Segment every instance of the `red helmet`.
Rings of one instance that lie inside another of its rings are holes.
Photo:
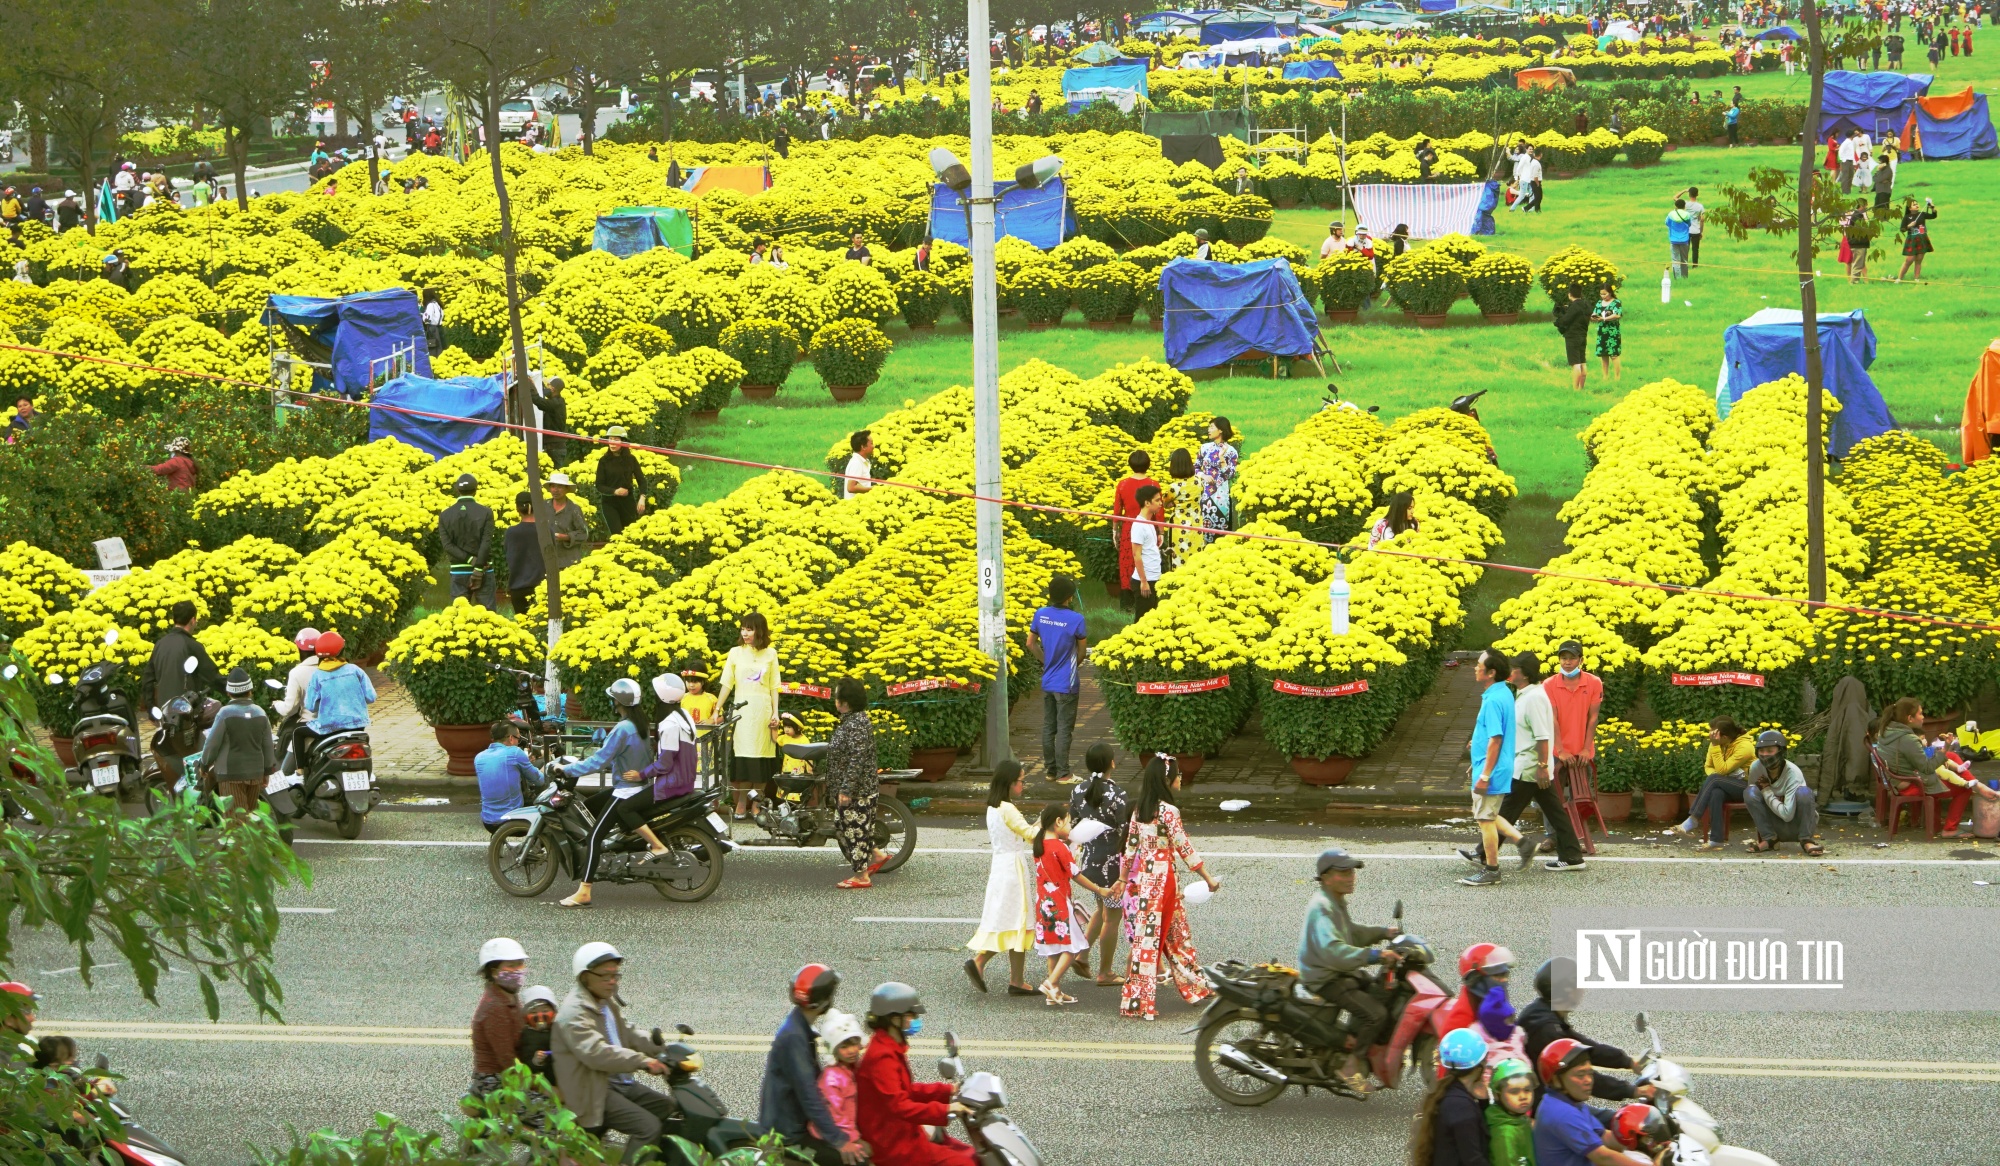
[[[1511,951],[1503,946],[1490,943],[1478,943],[1466,949],[1459,962],[1459,976],[1464,978],[1477,971],[1487,975],[1505,974],[1511,967],[1513,956]]]
[[[319,633],[314,646],[317,655],[326,658],[338,657],[345,647],[345,640],[340,634],[334,631],[326,631]]]
[[[1652,1105],[1642,1102],[1632,1102],[1621,1107],[1616,1114],[1613,1131],[1619,1143],[1629,1150],[1644,1151],[1665,1143],[1672,1137],[1666,1116]]]
[[[0,992],[6,992],[26,997],[31,1001],[39,1001],[39,996],[26,984],[14,981],[0,983]]]
[[[1590,1047],[1582,1042],[1571,1038],[1561,1038],[1546,1045],[1538,1059],[1537,1068],[1541,1081],[1550,1089],[1557,1088],[1557,1079],[1564,1073],[1590,1060]]]
[[[790,994],[793,1003],[800,1006],[821,1007],[829,1004],[840,982],[840,977],[834,970],[823,964],[813,963],[801,967],[793,978]]]

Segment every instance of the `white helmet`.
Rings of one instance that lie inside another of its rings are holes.
[[[532,986],[522,990],[519,999],[520,1008],[525,1011],[536,1003],[544,1003],[552,1009],[559,1008],[558,1001],[552,989],[545,986]]]
[[[817,1026],[817,1032],[830,1050],[837,1050],[847,1040],[864,1038],[863,1029],[858,1019],[851,1014],[831,1009],[822,1017]]]
[[[675,673],[667,672],[652,679],[652,687],[657,697],[662,703],[673,704],[680,702],[686,696],[686,687],[682,677]]]
[[[621,961],[625,958],[610,943],[595,941],[583,945],[576,950],[572,961],[573,975],[579,976],[599,963],[613,960]]]
[[[623,707],[634,707],[639,703],[642,694],[638,683],[630,678],[620,678],[612,683],[604,692],[617,705]]]
[[[522,945],[512,938],[501,937],[487,940],[480,949],[478,960],[481,970],[495,962],[520,960],[525,962],[528,957]]]

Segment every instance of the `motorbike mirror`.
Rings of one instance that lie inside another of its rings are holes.
[[[108,645],[115,645],[119,637],[119,633],[117,628],[113,627],[106,630],[103,637],[103,642]]]
[[[274,678],[267,678],[265,682],[266,686],[274,690],[283,691],[286,687],[285,683]]]
[[[58,672],[51,670],[46,677],[46,682],[51,686],[60,686],[64,681],[63,676]]]
[[[945,1035],[946,1050],[948,1057],[957,1058],[959,1054],[959,1047],[954,1032],[947,1031]]]
[[[10,664],[0,671],[0,677],[10,681],[16,678],[19,673],[18,665]]]
[[[650,1034],[652,1042],[657,1046],[665,1045],[663,1030],[658,1027],[653,1027]]]
[[[159,707],[155,706],[150,711],[152,718],[155,722],[159,722],[162,718],[162,711]]]
[[[200,664],[195,656],[190,656],[184,660],[182,668],[185,675],[193,675],[197,670]],[[108,637],[114,634],[116,629],[112,629],[107,635]]]
[[[948,1082],[955,1082],[958,1077],[959,1067],[956,1056],[948,1056],[939,1060],[937,1067],[938,1076],[941,1081]]]
[[[1400,898],[1395,901],[1393,913],[1393,918],[1400,924],[1403,918],[1403,903]]]
[[[692,1027],[684,1023],[675,1024],[675,1031],[684,1036],[692,1036],[696,1033]]]
[[[1636,1021],[1636,1031],[1643,1034],[1648,1031],[1649,1025],[1648,1017],[1646,1012],[1642,1011],[1637,1014]]]
[[[109,1067],[109,1063],[108,1056],[100,1051],[94,1058],[94,1067],[100,1071],[108,1071]]]

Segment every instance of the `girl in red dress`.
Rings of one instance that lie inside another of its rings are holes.
[[[1051,1007],[1075,1003],[1075,998],[1060,991],[1060,981],[1079,955],[1089,952],[1088,916],[1070,894],[1070,884],[1074,881],[1101,895],[1109,895],[1110,889],[1098,886],[1079,874],[1067,841],[1071,831],[1071,815],[1067,802],[1053,802],[1044,806],[1033,848],[1037,864],[1035,920],[1036,952],[1048,960],[1049,974],[1039,988]],[[1087,964],[1081,974],[1088,974]]]

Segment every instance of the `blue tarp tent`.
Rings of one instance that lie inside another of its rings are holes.
[[[1199,42],[1204,45],[1213,45],[1235,40],[1261,39],[1281,36],[1276,25],[1271,19],[1253,19],[1237,21],[1211,20],[1203,25]]]
[[[1915,107],[1915,99],[1925,93],[1933,79],[1931,75],[1837,70],[1825,73],[1823,102],[1817,141],[1823,143],[1830,132],[1844,133],[1848,128],[1860,128],[1878,143],[1891,136],[1900,138]]]
[[[1042,250],[1052,249],[1076,231],[1077,222],[1069,209],[1064,180],[1057,178],[1038,188],[1024,190],[1011,181],[996,182],[996,238],[1012,236],[1023,240]],[[930,231],[934,239],[969,245],[965,212],[956,193],[940,183],[934,184],[930,220]]]
[[[1782,39],[1792,41],[1798,41],[1805,39],[1797,31],[1787,26],[1779,26],[1765,31],[1756,35],[1753,39],[1758,40],[1769,40]]]
[[[606,252],[622,259],[658,247],[666,245],[651,215],[599,215],[593,234],[592,250]]]
[[[267,325],[282,325],[315,362],[331,364],[331,376],[315,371],[314,390],[357,398],[388,371],[388,358],[400,351],[410,356],[416,374],[429,377],[431,368],[417,295],[404,287],[331,298],[271,295],[261,321]]]
[[[505,422],[505,391],[502,377],[458,377],[438,381],[425,376],[403,376],[384,384],[373,397],[374,403],[452,417],[479,418],[495,422]],[[370,441],[390,436],[441,458],[505,433],[505,429],[472,421],[452,421],[377,408],[370,410]]]
[[[1457,7],[1457,0],[1420,0],[1419,9],[1427,13],[1437,13],[1450,12]]]
[[[1843,406],[1832,420],[1829,448],[1832,457],[1843,458],[1856,443],[1896,428],[1895,422],[1867,371],[1876,356],[1876,339],[1863,310],[1846,313],[1823,313],[1817,318],[1824,386]],[[1724,359],[1717,378],[1716,399],[1719,414],[1726,417],[1733,403],[1750,389],[1794,373],[1803,375],[1805,366],[1801,312],[1787,309],[1763,309],[1724,332]]]
[[[1927,160],[1961,160],[2000,157],[2000,142],[1991,119],[1986,94],[1972,94],[1969,104],[1961,112],[1945,117],[1933,116],[1922,101],[1916,104],[1915,115],[1921,156]]]
[[[1252,351],[1281,357],[1312,354],[1319,322],[1286,259],[1275,258],[1239,264],[1175,259],[1162,268],[1159,277],[1165,310],[1164,347],[1168,363],[1181,370],[1216,367]]]
[[[1132,64],[1121,64],[1065,69],[1062,80],[1062,89],[1065,95],[1078,90],[1113,89],[1130,90],[1143,96],[1147,94],[1147,69],[1144,63]]]
[[[1329,60],[1310,60],[1301,62],[1292,62],[1284,65],[1282,75],[1284,80],[1307,80],[1340,79],[1341,75],[1335,63]]]

